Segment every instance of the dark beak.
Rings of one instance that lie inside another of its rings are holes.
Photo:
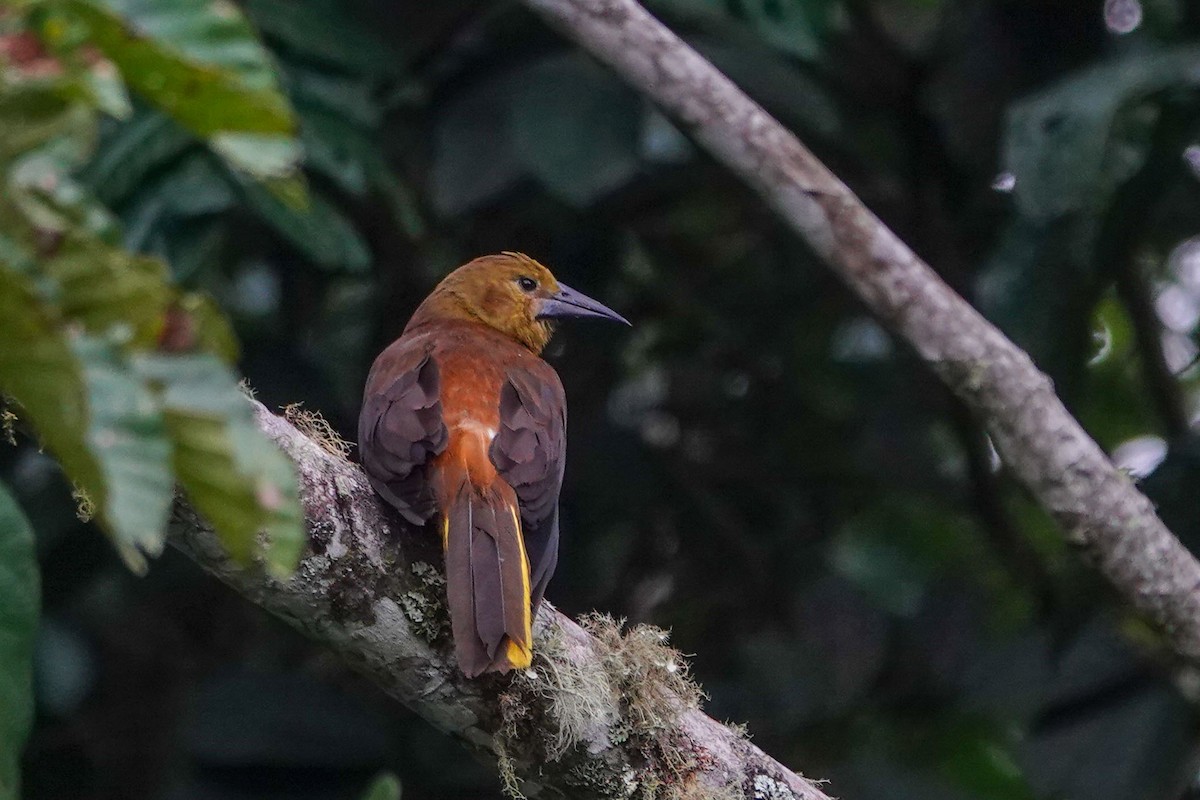
[[[572,289],[560,282],[558,292],[541,300],[536,316],[540,319],[557,319],[590,317],[607,319],[631,325],[626,319],[616,312],[595,300]]]

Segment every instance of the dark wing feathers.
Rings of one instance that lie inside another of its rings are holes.
[[[415,524],[423,524],[436,513],[436,502],[423,468],[427,461],[445,449],[448,438],[439,397],[439,377],[437,364],[426,349],[397,352],[393,358],[381,358],[368,379],[366,395],[359,421],[359,437],[361,460],[374,488],[407,519]]]
[[[558,500],[565,464],[565,445],[566,409],[564,392],[556,374],[548,365],[540,362],[542,368],[534,369],[521,364],[510,368],[500,394],[500,427],[491,445],[490,456],[500,475],[516,492],[520,505],[526,551],[530,563],[532,583],[532,609],[536,611],[557,561],[558,535]]]

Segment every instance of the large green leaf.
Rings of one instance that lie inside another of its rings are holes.
[[[375,140],[379,122],[379,106],[370,93],[368,84],[362,79],[344,77],[292,66],[286,72],[287,84],[301,122],[301,133],[308,167],[334,180],[345,190],[354,194],[363,194],[371,183],[390,177],[390,171]]]
[[[280,199],[277,195],[252,182],[242,181],[241,187],[248,203],[259,216],[286,240],[320,267],[360,272],[369,266],[371,257],[368,247],[350,221],[318,193],[313,192],[306,209],[297,208]]]
[[[80,83],[67,75],[29,79],[0,74],[0,195],[0,215],[15,223],[21,220],[45,233],[81,228],[114,239],[117,229],[112,215],[79,186],[70,174],[90,153],[96,127],[93,111],[78,98]],[[9,227],[6,232],[23,239],[29,239],[29,230]]]
[[[75,180],[71,171],[82,159],[83,151],[71,137],[60,137],[17,159],[10,167],[7,177],[8,197],[26,222],[44,235],[52,233],[60,234],[70,231],[85,231],[108,241],[116,241],[120,230],[115,217]]]
[[[828,25],[826,18],[832,5],[826,0],[740,0],[740,2],[726,2],[736,15],[750,25],[770,44],[789,54],[805,60],[812,60],[820,55],[821,42],[819,36]]]
[[[931,713],[921,718],[897,722],[887,719],[876,720],[871,738],[926,776],[936,775],[940,783],[960,789],[961,797],[982,800],[1031,800],[1035,797],[1015,758],[1014,751],[1018,745],[1017,732],[978,714],[944,712],[936,716]]]
[[[1040,368],[1050,374],[1060,395],[1072,402],[1082,387],[1084,367],[1091,344],[1088,322],[1093,301],[1095,226],[1089,220],[1071,216],[1041,224],[1022,216],[1015,218],[999,236],[995,250],[978,273],[976,299],[983,312],[1034,358]]]
[[[845,128],[839,109],[827,87],[793,62],[776,51],[764,46],[748,46],[716,36],[696,36],[689,41],[692,45],[756,101],[787,125],[797,127],[803,135],[811,134],[824,137],[834,137]]]
[[[1012,106],[1008,117],[1004,149],[1005,170],[1016,178],[1014,196],[1023,215],[1040,223],[1076,211],[1093,212],[1106,206],[1113,190],[1138,170],[1145,158],[1156,109],[1143,103],[1152,94],[1178,85],[1200,85],[1200,47],[1190,46],[1161,51],[1140,51],[1073,76]]]
[[[434,127],[433,158],[429,176],[429,193],[435,210],[448,216],[458,214],[488,202],[509,189],[523,176],[522,164],[512,141],[508,116],[515,86],[511,74],[490,77],[448,99],[439,110]]]
[[[160,331],[172,291],[166,282],[166,267],[156,259],[135,255],[74,233],[67,235],[53,256],[41,261],[38,271],[53,281],[53,294],[64,316],[80,323],[91,332],[131,339],[143,345],[153,344]]]
[[[512,140],[525,168],[564,200],[582,206],[628,181],[639,170],[638,145],[643,106],[636,94],[599,66],[574,54],[544,60],[521,73],[511,111]],[[563,97],[572,97],[574,102],[563,104]]]
[[[239,199],[229,173],[211,154],[193,150],[155,173],[129,196],[122,209],[122,217],[126,225],[125,244],[132,249],[154,252],[167,249],[154,247],[158,239],[179,229],[179,224],[190,219],[211,217],[234,207]],[[177,264],[171,263],[176,275],[183,273]]]
[[[241,170],[259,177],[281,177],[293,173],[300,154],[292,111],[278,85],[270,58],[237,6],[227,0],[68,0],[65,6],[88,26],[89,39],[110,58],[133,89],[196,135],[208,140],[215,150]],[[52,26],[46,34],[52,38]]]
[[[96,515],[132,567],[144,566],[141,552],[159,553],[172,494],[168,443],[164,421],[152,396],[128,373],[117,347],[104,339],[66,327],[56,308],[42,299],[26,278],[0,263],[0,389],[17,400],[47,446],[61,462],[67,475],[86,490],[96,509]]]
[[[297,563],[305,541],[295,472],[291,461],[257,428],[250,403],[239,390],[235,377],[227,366],[212,355],[161,356],[148,355],[137,358],[138,371],[158,387],[172,441],[175,474],[193,504],[211,523],[233,558],[242,563],[249,562],[258,549],[257,537],[260,531],[266,534],[264,551],[267,568],[277,575],[286,575]]]
[[[20,796],[18,759],[32,720],[32,651],[39,610],[39,576],[32,531],[20,508],[5,486],[0,483],[0,800],[17,800]]]
[[[88,425],[83,445],[100,466],[102,493],[97,499],[91,482],[81,481],[96,503],[101,519],[113,537],[119,551],[134,570],[144,569],[143,553],[156,557],[162,550],[166,521],[173,496],[173,483],[170,470],[170,449],[163,417],[150,392],[130,373],[126,361],[112,344],[90,336],[73,337],[71,344],[76,358],[83,364],[87,395]],[[78,447],[80,443],[70,442],[65,447]]]
[[[750,36],[755,36],[786,55],[808,61],[816,60],[821,54],[822,39],[832,27],[837,5],[833,0],[649,0],[648,5],[654,10],[668,13],[691,26],[704,28],[711,32],[719,32],[722,24],[727,30],[731,24],[739,24],[746,27]]]
[[[102,201],[110,205],[121,203],[147,181],[153,173],[176,159],[190,147],[196,146],[193,138],[167,115],[152,109],[141,109],[128,121],[110,126],[101,137],[98,146],[82,173],[82,179]]]
[[[75,102],[66,90],[63,81],[56,77],[14,80],[8,72],[0,72],[0,164],[42,145],[47,141],[58,136],[74,134],[81,129],[90,129],[92,123],[88,109]]]
[[[882,496],[875,504],[847,521],[829,544],[830,566],[882,609],[898,616],[915,615],[938,576],[953,572],[959,580],[975,579],[979,584],[996,588],[997,565],[984,539],[968,519],[899,495]]]
[[[288,0],[250,0],[247,4],[249,15],[269,40],[276,41],[294,53],[350,71],[361,73],[388,72],[396,69],[398,61],[395,54],[391,52],[358,23],[339,0],[305,0],[299,3]]]
[[[371,166],[387,170],[386,165],[381,163],[372,164],[378,152],[362,131],[343,117],[327,111],[298,105],[297,109],[301,119],[303,141],[309,167],[314,171],[324,175],[336,183],[345,191],[354,195],[361,195],[366,192],[372,179]]]

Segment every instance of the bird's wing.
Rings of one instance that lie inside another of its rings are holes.
[[[500,426],[491,446],[490,456],[500,475],[516,492],[520,504],[525,546],[531,569],[532,584],[531,607],[535,612],[557,563],[558,543],[558,500],[565,464],[566,403],[564,391],[556,373],[543,361],[528,365],[520,363],[509,368],[500,395]]]
[[[438,366],[427,348],[417,343],[408,346],[403,338],[383,353],[373,367],[368,380],[359,421],[359,440],[361,461],[376,491],[413,524],[424,524],[436,511],[436,503],[424,469],[427,462],[446,448],[448,438],[440,398]]]

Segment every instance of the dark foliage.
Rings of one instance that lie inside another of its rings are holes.
[[[245,9],[273,53],[300,123],[312,209],[304,216],[212,155],[207,146],[148,105],[102,127],[97,152],[79,176],[122,221],[126,246],[163,257],[182,286],[210,291],[236,324],[245,376],[270,407],[302,401],[351,436],[367,366],[447,269],[486,251],[523,250],[633,320],[633,332],[580,325],[560,333],[548,354],[566,383],[571,413],[560,566],[546,597],[572,616],[594,609],[669,628],[709,695],[709,713],[747,723],[757,745],[848,798],[1174,800],[1191,784],[1198,744],[1194,675],[1186,675],[1063,544],[1048,520],[996,464],[985,436],[928,371],[872,319],[767,209],[634,93],[512,3],[249,0]],[[1200,548],[1195,497],[1200,455],[1189,426],[1197,388],[1195,337],[1200,301],[1200,157],[1186,148],[1200,144],[1200,12],[1188,0],[1145,0],[1140,27],[1123,36],[1106,29],[1103,0],[660,0],[648,5],[804,139],[894,230],[1034,357],[1093,436],[1139,477],[1185,544]],[[25,440],[0,450],[0,471],[33,522],[42,572],[44,616],[35,652],[36,720],[23,761],[25,796],[39,798],[336,798],[357,796],[379,769],[395,770],[409,799],[498,796],[498,777],[337,664],[169,552],[142,579],[129,574],[105,540],[76,519],[69,489],[51,458]]]

